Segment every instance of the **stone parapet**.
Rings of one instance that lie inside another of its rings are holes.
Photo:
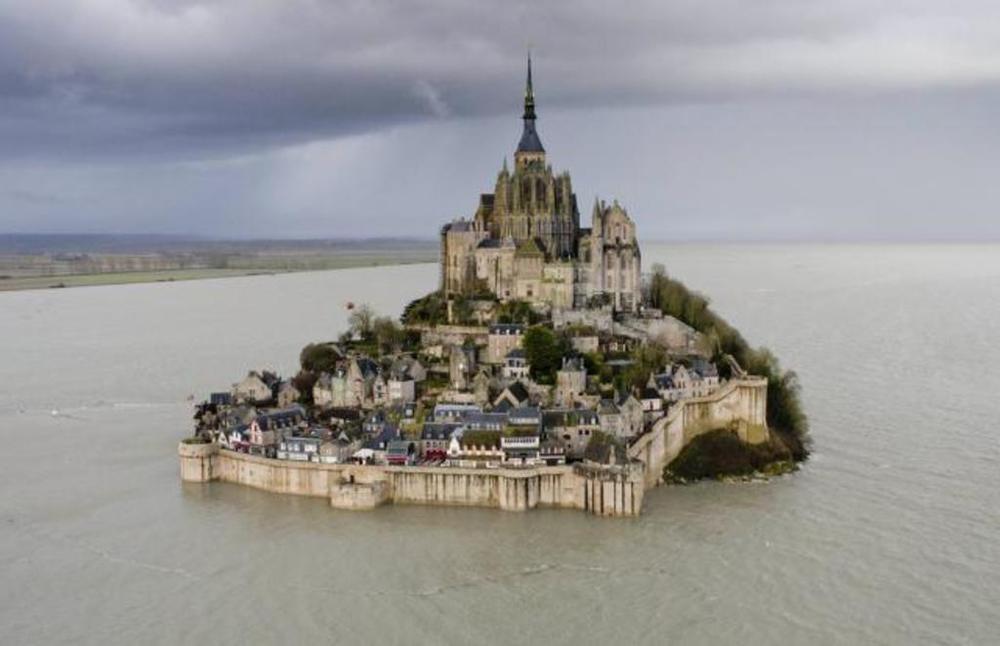
[[[206,482],[216,479],[215,468],[215,459],[219,452],[219,446],[213,443],[194,443],[180,442],[178,448],[180,467],[180,475],[182,480],[188,482]]]

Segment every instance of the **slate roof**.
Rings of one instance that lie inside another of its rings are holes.
[[[714,363],[701,359],[700,359],[694,362],[691,369],[699,374],[703,378],[718,377],[718,370]]]
[[[231,405],[233,400],[230,392],[218,392],[216,393],[211,393],[209,399],[209,403],[219,406],[226,406]]]
[[[493,412],[489,413],[477,412],[462,415],[462,422],[471,430],[501,430],[508,420],[508,415],[502,412]]]
[[[362,357],[356,360],[358,366],[362,374],[366,378],[375,377],[380,371],[378,364],[370,358]]]
[[[641,397],[644,400],[653,400],[660,399],[660,394],[656,389],[647,387],[642,390]]]
[[[364,448],[376,450],[384,448],[388,443],[398,438],[399,436],[398,429],[390,425],[385,425],[381,431],[381,432],[367,440],[364,444]]]
[[[529,420],[533,420],[529,423],[539,423],[542,418],[542,411],[537,407],[523,406],[516,408],[512,408],[507,412],[508,422],[512,424],[527,424]]]
[[[543,417],[543,424],[545,428],[561,427],[587,425],[596,425],[599,421],[598,415],[595,411],[588,409],[573,409],[571,410],[552,410],[544,412]]]
[[[258,425],[262,431],[289,428],[296,425],[305,418],[305,411],[297,405],[286,409],[259,414],[256,419]]]
[[[534,119],[525,119],[522,134],[517,149],[518,152],[540,152],[544,154],[545,150],[536,131]]]
[[[461,423],[437,422],[429,422],[424,424],[420,438],[422,440],[450,440],[455,431],[464,428]]]
[[[505,389],[520,402],[524,402],[529,400],[529,394],[525,386],[519,381],[516,381]]]
[[[598,407],[599,414],[610,415],[619,414],[620,410],[615,401],[606,398],[600,400]]]

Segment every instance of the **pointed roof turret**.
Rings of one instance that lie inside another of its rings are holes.
[[[544,149],[535,128],[536,113],[532,79],[531,59],[529,51],[528,57],[527,76],[525,94],[523,119],[524,123],[522,135],[517,148],[517,152],[537,153],[545,153]]]

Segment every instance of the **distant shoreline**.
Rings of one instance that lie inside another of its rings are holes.
[[[325,254],[318,256],[288,258],[268,257],[259,262],[249,261],[245,267],[220,268],[216,267],[182,267],[165,269],[36,275],[0,275],[0,292],[36,290],[93,286],[185,281],[260,275],[269,275],[357,268],[429,263],[437,261],[437,254],[415,251],[361,253]]]

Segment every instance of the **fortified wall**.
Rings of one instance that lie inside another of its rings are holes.
[[[327,498],[333,507],[341,509],[372,509],[385,503],[476,506],[521,512],[541,507],[577,509],[599,516],[638,516],[645,491],[662,483],[662,469],[697,435],[722,426],[733,426],[743,441],[754,443],[767,441],[766,414],[767,380],[756,376],[728,382],[710,396],[680,401],[646,433],[629,447],[630,465],[603,465],[585,464],[515,468],[412,467],[298,462],[272,459],[220,449],[216,444],[179,444],[181,480],[192,482],[222,481],[245,485],[275,493]]]
[[[733,427],[742,441],[752,444],[765,442],[770,438],[766,423],[767,379],[763,377],[750,376],[731,380],[708,396],[682,400],[673,406],[664,417],[657,421],[649,432],[638,438],[628,449],[628,457],[645,465],[644,481],[649,489],[662,483],[664,467],[672,461],[689,442],[699,435],[718,428]]]
[[[213,444],[192,445],[181,443],[179,449],[182,480],[193,482],[222,481],[245,485],[275,493],[329,498],[332,507],[344,509],[371,509],[385,503],[492,507],[512,511],[524,511],[541,507],[580,509],[600,516],[631,516],[640,514],[644,490],[641,465],[601,466],[568,465],[548,467],[480,469],[445,467],[399,467],[374,465],[326,464],[278,460],[224,450]]]

